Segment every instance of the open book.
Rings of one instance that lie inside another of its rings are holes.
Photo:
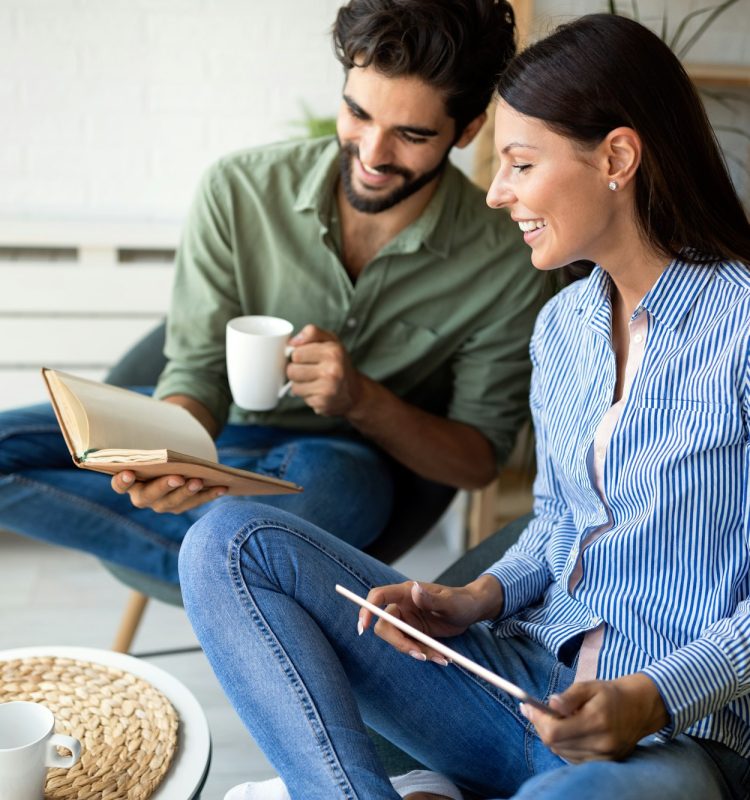
[[[200,478],[206,486],[226,486],[230,495],[282,494],[302,491],[295,484],[267,476],[219,464],[215,444],[206,429],[184,408],[131,391],[45,368],[42,372],[59,425],[74,462],[79,467],[112,474],[125,470],[131,470],[140,481],[164,475],[181,475],[187,478]]]

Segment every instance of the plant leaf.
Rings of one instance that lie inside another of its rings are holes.
[[[732,92],[718,91],[704,88],[700,88],[700,93],[703,97],[711,100],[732,112],[738,112],[737,104],[750,106],[750,96],[740,94]]]
[[[678,58],[683,59],[687,53],[699,39],[716,18],[729,8],[738,2],[738,0],[726,0],[716,6],[697,10],[687,15],[679,25],[671,46]],[[679,40],[683,32],[688,21],[696,16],[708,12],[710,12],[691,36],[685,44],[678,46]]]
[[[729,133],[737,135],[742,137],[750,141],[750,133],[744,129],[735,126],[727,125],[720,125],[718,124],[713,126],[715,131],[720,131],[724,133]]]

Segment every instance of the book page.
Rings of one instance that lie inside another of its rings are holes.
[[[88,424],[85,412],[75,396],[60,379],[58,373],[53,370],[47,370],[44,376],[51,391],[53,392],[56,410],[64,423],[61,428],[69,450],[76,453],[85,451],[89,437],[88,432]]]
[[[148,451],[172,449],[214,462],[218,461],[215,445],[209,433],[190,413],[180,406],[151,398],[126,389],[111,386],[57,371],[50,371],[77,399],[85,414],[88,425],[87,435],[83,431],[77,414],[79,441],[75,442],[78,458],[83,457],[86,451],[104,449]]]

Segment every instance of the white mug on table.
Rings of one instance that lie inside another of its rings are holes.
[[[43,800],[47,768],[54,767],[66,769],[72,767],[80,758],[81,744],[76,738],[54,733],[54,717],[51,711],[41,704],[22,701],[12,701],[0,704],[0,800]],[[66,747],[71,753],[70,757],[58,755],[56,747]]]
[[[293,330],[292,322],[276,317],[254,315],[234,318],[226,324],[226,352],[228,376],[231,393],[236,405],[247,410],[264,411],[273,409],[290,388],[291,383],[286,381],[287,358],[294,349],[287,344]]]

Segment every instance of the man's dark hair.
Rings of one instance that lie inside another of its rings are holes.
[[[444,93],[447,114],[455,120],[457,137],[470,122],[487,109],[497,77],[515,53],[515,26],[513,10],[506,0],[351,0],[339,10],[333,28],[335,54],[346,70],[356,67],[373,67],[388,77],[414,76]]]

